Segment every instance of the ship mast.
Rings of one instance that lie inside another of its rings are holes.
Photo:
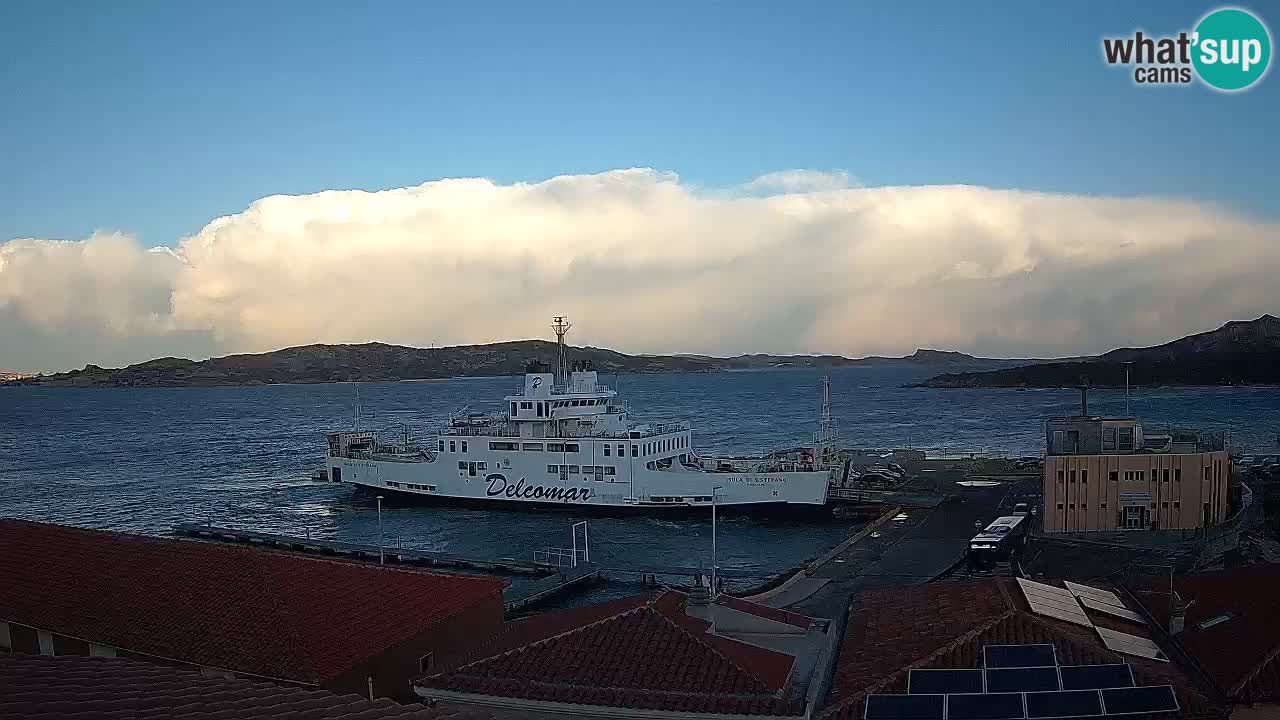
[[[822,382],[822,400],[818,431],[815,438],[816,443],[822,451],[823,458],[830,453],[831,446],[839,440],[839,433],[837,421],[832,412],[830,388],[831,384],[830,372],[824,375]]]
[[[569,378],[566,357],[566,353],[565,336],[572,326],[566,317],[560,316],[554,316],[553,321],[552,328],[556,335],[558,348],[558,369],[560,377],[560,382],[563,387],[567,388],[569,384]]]

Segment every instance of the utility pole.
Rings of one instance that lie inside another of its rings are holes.
[[[379,551],[379,561],[380,565],[385,564],[385,555],[383,545],[384,541],[382,519],[382,506],[383,496],[379,494],[376,498],[377,504],[377,512],[379,535],[378,541]]]

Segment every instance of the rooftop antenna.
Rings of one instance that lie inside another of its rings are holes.
[[[561,385],[567,387],[569,378],[566,360],[566,355],[565,336],[572,326],[566,317],[562,316],[554,316],[553,321],[552,328],[556,335],[558,348],[558,367]]]
[[[1132,365],[1132,361],[1128,361],[1124,363],[1125,367],[1125,417],[1131,417],[1130,404],[1130,370]]]

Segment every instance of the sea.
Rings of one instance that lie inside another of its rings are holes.
[[[0,516],[157,535],[170,535],[175,524],[194,522],[325,539],[376,543],[380,532],[376,500],[347,486],[309,479],[311,471],[323,465],[324,433],[354,427],[358,391],[362,426],[427,442],[451,413],[500,411],[504,396],[517,391],[519,377],[380,383],[286,385],[204,388],[0,388]],[[904,387],[930,375],[931,368],[882,365],[835,368],[831,373],[832,408],[847,446],[865,448],[918,448],[935,455],[1036,455],[1044,451],[1043,419],[1079,411],[1079,392],[1074,390],[938,389]],[[683,420],[692,422],[695,449],[702,453],[754,453],[811,442],[820,409],[821,372],[813,369],[773,369],[736,372],[602,376],[628,401],[633,417],[657,422]],[[571,545],[571,524],[583,518],[552,511],[477,510],[388,501],[381,512],[383,543],[483,559],[531,559],[534,551]],[[1135,388],[1128,403],[1149,430],[1176,427],[1226,433],[1234,449],[1275,454],[1280,433],[1280,387]],[[781,520],[729,515],[717,523],[718,564],[748,577],[731,581],[745,587],[818,556],[856,529],[846,521]],[[604,566],[637,569],[677,566],[711,567],[711,518],[631,517],[588,519],[591,559]],[[1123,390],[1093,389],[1088,396],[1091,414],[1123,414],[1126,403]],[[636,586],[614,579],[584,597],[589,600],[634,593]]]

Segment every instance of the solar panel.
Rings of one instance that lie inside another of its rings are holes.
[[[1079,596],[1079,602],[1088,608],[1117,617],[1144,624],[1147,622],[1140,614],[1126,608],[1099,601],[1089,596]]]
[[[908,678],[908,694],[965,693],[984,693],[983,671],[966,669],[911,669]]]
[[[1050,666],[1057,666],[1055,645],[1049,644],[1028,644],[1026,645],[987,645],[983,647],[984,657],[984,667],[989,668],[1020,668]]]
[[[1086,627],[1093,627],[1093,624],[1078,605],[1074,608],[1068,608],[1055,604],[1046,604],[1028,596],[1028,603],[1032,611],[1037,614],[1080,625]]]
[[[1087,597],[1116,606],[1124,607],[1123,601],[1116,595],[1110,591],[1079,584],[1068,581],[1063,581],[1066,588],[1074,595],[1078,597]]]
[[[1106,715],[1122,715],[1127,714],[1177,711],[1179,706],[1171,685],[1100,690]]]
[[[945,695],[931,695],[873,694],[867,696],[863,720],[940,720],[944,719]]]
[[[1070,691],[1040,692],[1026,693],[1027,717],[1034,719],[1087,717],[1100,715],[1102,711],[1100,693],[1096,690],[1074,690]]]
[[[1063,596],[1069,599],[1074,595],[1068,590],[1049,585],[1028,580],[1021,578],[1017,578],[1019,585],[1025,594],[1030,593],[1036,593],[1049,596]]]
[[[1059,668],[1063,690],[1092,689],[1134,687],[1134,681],[1130,665],[1126,663],[1114,664],[1065,666]]]
[[[1107,648],[1116,652],[1168,662],[1157,644],[1146,638],[1098,627],[1097,630]]]
[[[1059,690],[1060,684],[1057,667],[1033,667],[1024,668],[990,669],[986,671],[986,692],[1025,692]]]
[[[1022,720],[1025,716],[1022,693],[989,693],[987,694],[947,694],[947,720]]]

